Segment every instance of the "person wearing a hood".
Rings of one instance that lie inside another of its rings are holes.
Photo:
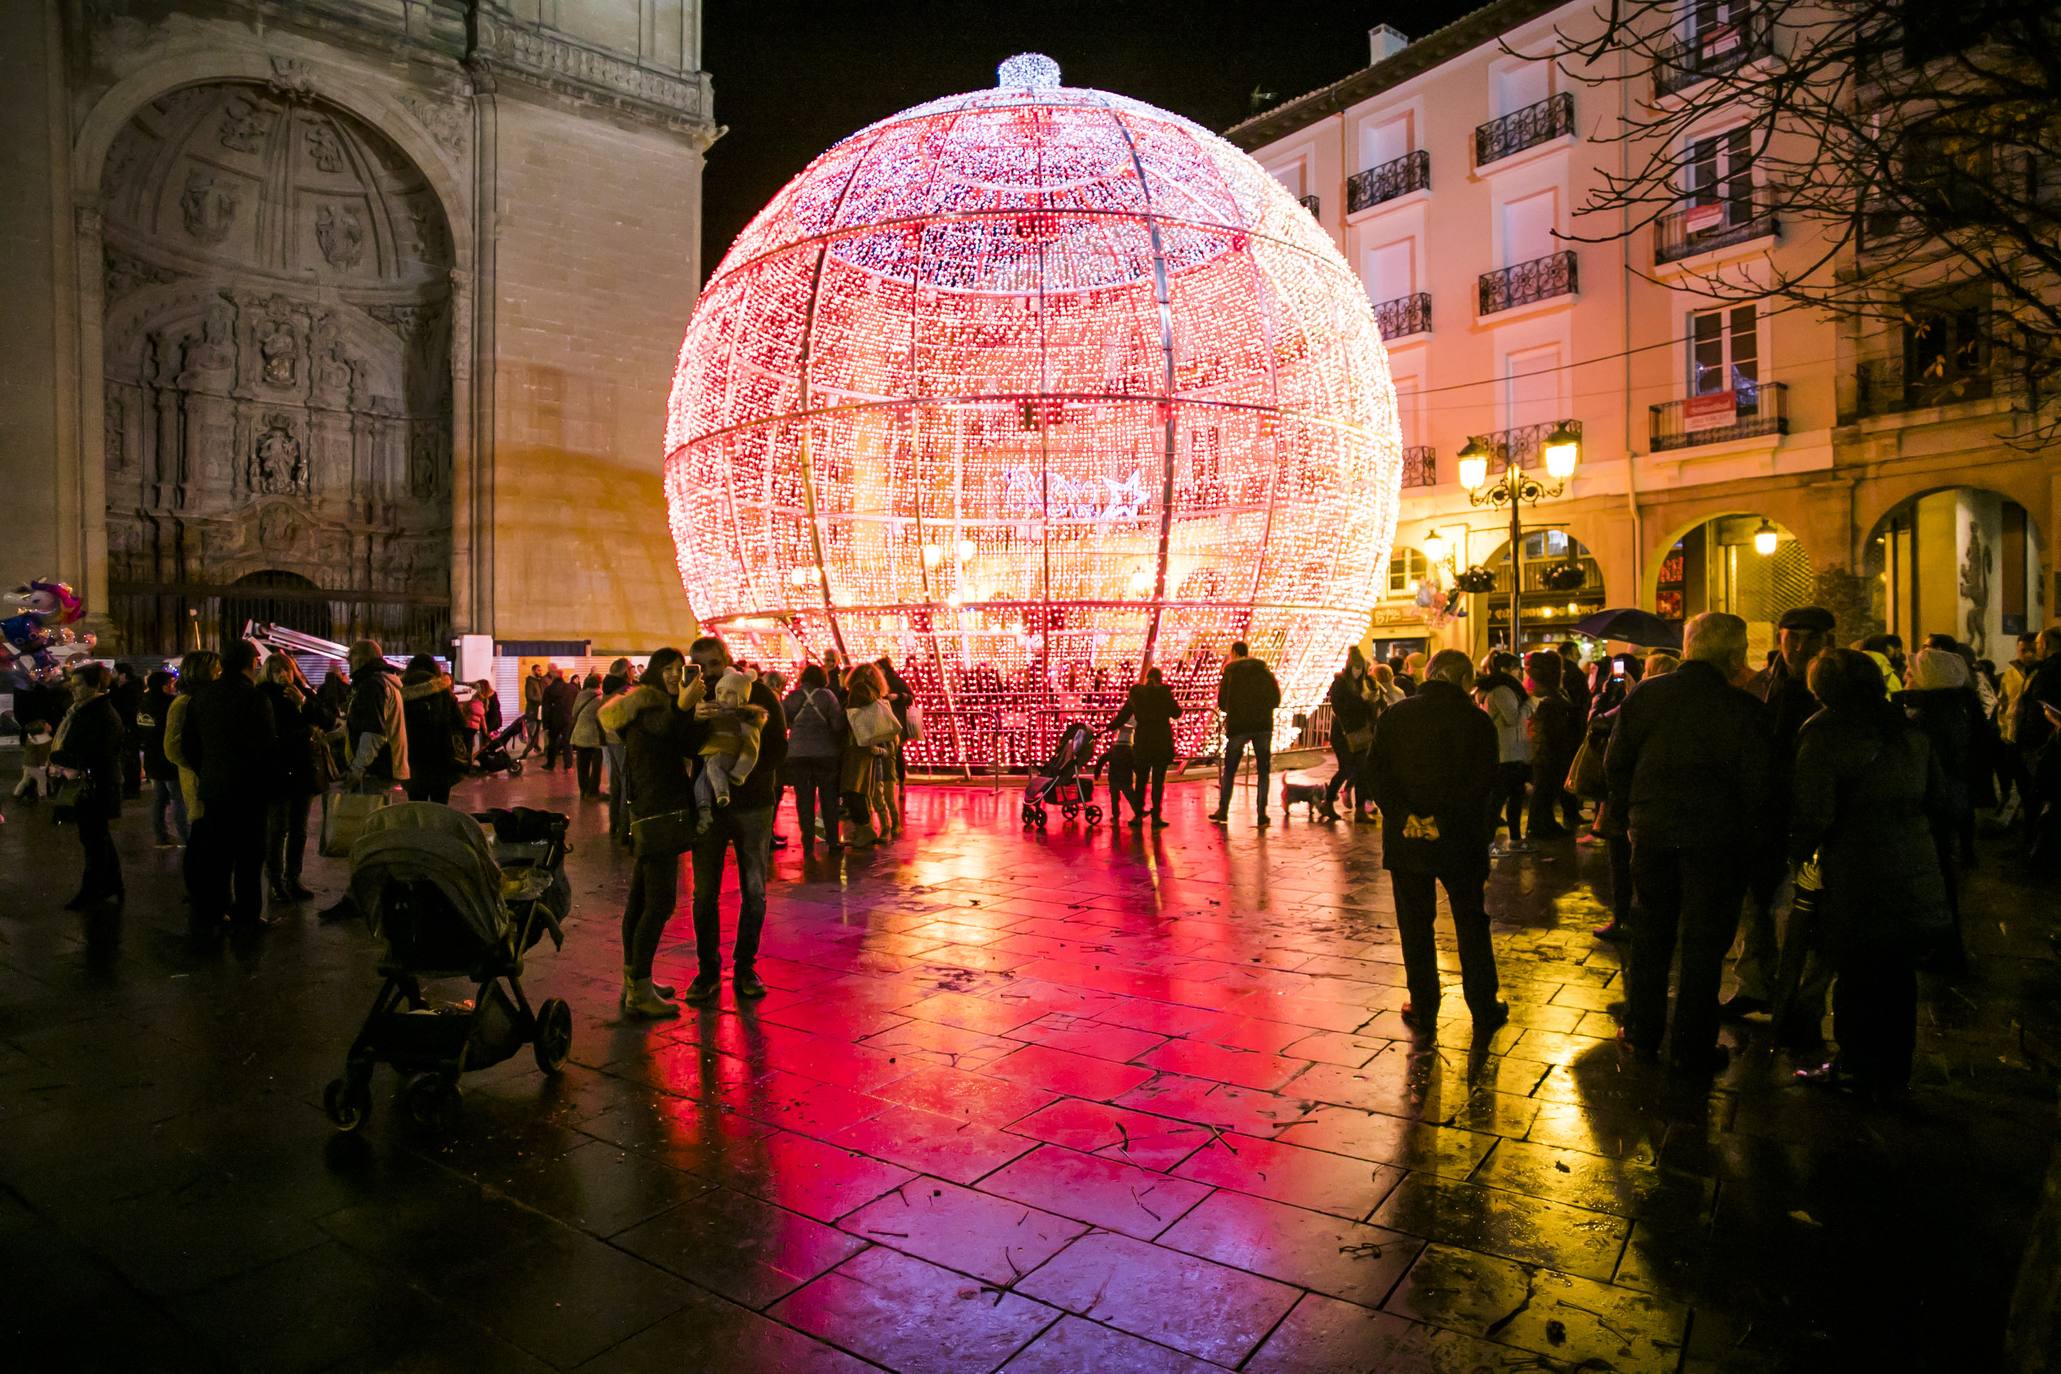
[[[602,764],[605,740],[598,718],[602,695],[600,674],[589,674],[584,679],[573,703],[570,737],[579,792],[581,798],[598,799],[601,793]]]
[[[347,773],[355,790],[380,793],[408,780],[410,771],[407,729],[402,689],[396,671],[386,662],[378,640],[362,639],[350,645],[351,691],[346,717],[348,748]]]
[[[452,680],[429,654],[418,654],[411,657],[400,683],[403,702],[407,760],[406,792],[410,800],[448,804],[451,788],[463,775],[467,759],[464,720],[455,698]]]
[[[1508,832],[1507,853],[1527,852],[1531,847],[1522,837],[1527,785],[1531,772],[1530,722],[1533,709],[1531,698],[1513,674],[1520,664],[1512,653],[1492,649],[1482,658],[1474,687],[1474,698],[1496,727],[1498,746],[1498,785],[1491,805],[1500,810]]]
[[[1820,706],[1806,681],[1808,667],[1830,642],[1837,623],[1831,612],[1815,605],[1785,610],[1777,624],[1777,657],[1748,683],[1746,689],[1767,705],[1771,732],[1767,825],[1761,833],[1762,847],[1753,857],[1748,902],[1740,936],[1740,953],[1735,965],[1736,991],[1722,1006],[1722,1015],[1731,1021],[1772,1008],[1782,945],[1776,921],[1781,892],[1788,877],[1786,850],[1791,781],[1799,731]],[[1799,988],[1790,1001],[1786,1025],[1777,1031],[1791,1039],[1814,1039],[1823,1019],[1824,1000],[1829,981],[1829,965],[1813,956]]]
[[[1954,939],[1942,953],[1950,966],[1959,967],[1966,959],[1960,937],[1959,866],[1955,849],[1964,824],[1972,824],[1970,773],[1973,742],[1981,721],[1979,702],[1968,683],[1965,661],[1951,650],[1928,646],[1919,650],[1909,663],[1909,686],[1890,699],[1926,739],[1942,773],[1943,783],[1933,838],[1944,888],[1946,905],[1954,926]]]
[[[1724,957],[1737,933],[1751,866],[1768,808],[1769,728],[1764,704],[1732,683],[1745,674],[1747,623],[1731,614],[1708,611],[1686,625],[1684,663],[1663,677],[1648,676],[1620,707],[1606,756],[1607,806],[1629,826],[1637,904],[1622,1039],[1636,1054],[1656,1056],[1669,1039],[1673,1064],[1689,1073],[1707,1074],[1723,1067],[1729,1057],[1717,1040]],[[1672,1032],[1668,1028],[1669,979],[1679,942],[1681,965]]]
[[[1216,823],[1227,823],[1236,776],[1248,746],[1256,760],[1256,824],[1263,828],[1270,824],[1267,808],[1274,712],[1282,700],[1279,685],[1265,661],[1251,655],[1244,640],[1232,643],[1230,658],[1223,668],[1216,701],[1224,717],[1224,742],[1218,806],[1209,819]]]
[[[67,910],[83,911],[104,903],[123,904],[125,890],[119,856],[111,836],[110,822],[121,813],[123,722],[109,696],[113,674],[101,664],[87,663],[74,670],[70,680],[73,702],[54,733],[50,763],[84,782],[83,792],[72,814],[82,853],[82,874],[79,892],[64,904]]]
[[[1916,962],[1949,930],[1945,883],[1933,839],[1947,784],[1925,735],[1888,701],[1878,669],[1860,652],[1834,649],[1825,652],[1810,665],[1809,685],[1824,707],[1799,732],[1790,815],[1789,858],[1799,865],[1815,858],[1823,882],[1818,914],[1838,973],[1832,1003],[1839,1057],[1821,1068],[1798,1071],[1800,1080],[1830,1083],[1849,1076],[1871,1095],[1899,1096],[1908,1085],[1916,1039]]]
[[[679,650],[669,647],[653,652],[638,684],[608,699],[600,709],[600,724],[623,738],[627,773],[630,780],[629,812],[633,835],[635,823],[693,809],[694,801],[689,765],[698,744],[692,712],[682,702],[690,668]],[[624,1016],[660,1020],[679,1016],[673,988],[653,981],[653,960],[677,901],[683,850],[647,848],[636,854],[621,929],[625,975],[619,1001]],[[713,983],[705,988],[689,987],[689,1000],[698,1004],[712,1000],[718,987]]]

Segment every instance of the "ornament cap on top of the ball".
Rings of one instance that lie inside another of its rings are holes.
[[[1005,89],[1057,89],[1061,84],[1061,68],[1055,60],[1041,53],[1021,53],[1005,60],[997,67],[997,87]]]

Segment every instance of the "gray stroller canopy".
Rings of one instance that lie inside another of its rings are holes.
[[[512,922],[503,901],[501,872],[484,831],[468,813],[435,803],[409,802],[383,808],[370,817],[351,851],[351,895],[376,935],[382,933],[381,895],[389,881],[429,881],[436,886],[484,949],[506,942]]]

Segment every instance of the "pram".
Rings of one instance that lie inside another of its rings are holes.
[[[520,776],[524,767],[524,760],[536,747],[537,722],[526,715],[518,714],[479,746],[474,759],[474,770],[481,777],[505,770],[511,778]]]
[[[569,1055],[573,1027],[568,1003],[548,998],[533,1012],[520,980],[524,955],[547,933],[562,947],[561,919],[570,911],[564,870],[566,816],[523,808],[472,815],[433,803],[404,803],[377,811],[352,849],[351,897],[387,950],[379,966],[384,983],[347,1057],[343,1076],[328,1083],[323,1105],[339,1132],[358,1131],[370,1116],[372,1071],[385,1062],[406,1076],[401,1101],[407,1116],[420,1128],[446,1132],[455,1127],[462,1101],[457,1079],[465,1072],[502,1062],[529,1044],[541,1071],[556,1074]],[[432,1005],[423,983],[461,976],[475,983],[475,996],[457,1005]],[[479,821],[493,825],[498,841],[491,845]]]
[[[1102,808],[1092,802],[1094,784],[1088,768],[1095,733],[1085,724],[1075,720],[1064,727],[1051,760],[1032,771],[1026,784],[1021,811],[1022,826],[1043,828],[1047,821],[1047,806],[1057,805],[1067,820],[1082,814],[1090,826],[1099,824],[1103,816]]]

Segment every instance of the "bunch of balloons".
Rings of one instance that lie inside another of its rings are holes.
[[[69,627],[85,615],[83,601],[67,583],[37,579],[8,593],[0,607],[8,612],[0,621],[0,642],[4,642],[10,658],[0,668],[11,669],[12,676],[30,685],[57,681],[62,675],[61,659],[92,651],[96,641],[93,634],[78,635]]]

